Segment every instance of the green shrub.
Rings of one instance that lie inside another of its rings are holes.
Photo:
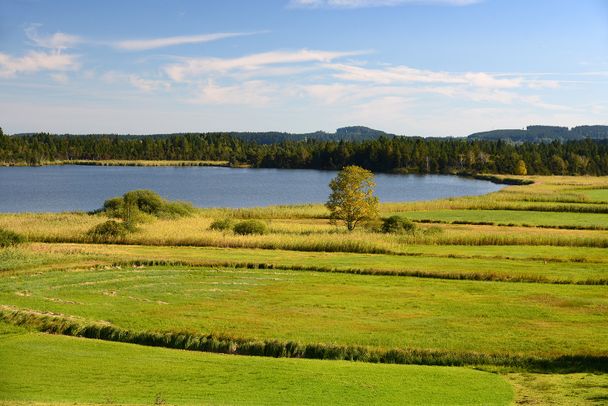
[[[266,234],[268,230],[266,224],[260,221],[256,220],[246,220],[236,224],[233,229],[236,234],[244,235],[259,234]]]
[[[192,215],[195,209],[190,203],[177,201],[171,202],[164,200],[156,193],[150,190],[134,190],[126,193],[121,197],[117,197],[106,200],[101,211],[106,213],[109,217],[121,219],[131,227],[138,223],[144,222],[154,217],[165,218],[178,218]]]
[[[123,207],[123,201],[122,197],[113,197],[115,198],[108,199],[104,202],[102,210],[104,212],[111,217],[119,217]]]
[[[387,233],[403,234],[404,233],[413,234],[416,230],[416,224],[410,220],[396,215],[383,219],[382,229],[381,227],[382,232]]]
[[[99,224],[91,229],[87,234],[92,240],[96,242],[111,241],[119,240],[125,237],[130,230],[125,223],[118,222],[113,220],[109,220],[105,222],[100,224]]]
[[[368,231],[377,233],[378,232],[382,232],[383,221],[379,218],[375,218],[367,221],[363,224],[364,228]]]
[[[190,202],[175,201],[171,202],[164,202],[162,206],[157,214],[158,217],[167,218],[175,218],[186,217],[190,216],[194,213],[195,209]]]
[[[432,226],[423,230],[423,234],[427,236],[434,236],[442,233],[443,231],[443,229],[441,227],[437,226]]]
[[[24,237],[12,231],[0,228],[0,247],[5,247],[17,245],[25,241]]]
[[[213,221],[209,228],[210,230],[219,231],[224,231],[232,229],[234,222],[232,219],[228,218],[223,218],[225,219],[218,219]]]
[[[132,204],[136,205],[141,212],[154,215],[158,214],[163,206],[164,202],[162,198],[156,193],[150,190],[135,190],[127,192],[123,196],[123,201],[127,204]]]

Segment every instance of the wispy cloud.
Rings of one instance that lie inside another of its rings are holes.
[[[43,48],[52,49],[59,52],[67,48],[71,48],[80,43],[84,42],[83,38],[73,35],[58,32],[54,34],[45,36],[38,33],[38,28],[42,25],[38,24],[31,24],[24,30],[27,37],[35,46]]]
[[[146,78],[136,74],[131,74],[115,71],[108,71],[100,76],[102,81],[108,84],[128,84],[143,92],[150,92],[160,90],[171,90],[171,84],[166,80],[162,80]]]
[[[211,80],[209,80],[200,86],[198,95],[191,101],[195,103],[218,105],[245,105],[261,107],[267,105],[278,97],[281,92],[280,87],[263,81],[247,81],[231,85],[220,85]]]
[[[375,69],[336,63],[325,65],[336,71],[335,77],[343,80],[361,82],[367,82],[381,84],[437,84],[460,85],[490,89],[512,89],[521,87],[538,88],[554,88],[559,87],[559,82],[552,80],[532,79],[519,76],[507,76],[503,74],[495,74],[484,72],[471,72],[459,73],[418,69],[406,66],[398,66]]]
[[[29,51],[22,56],[15,56],[0,52],[0,77],[5,78],[10,78],[22,73],[33,73],[41,71],[46,71],[55,72],[51,77],[55,82],[62,83],[67,82],[67,75],[58,72],[74,71],[80,68],[79,55],[62,53],[66,48],[70,48],[83,41],[80,37],[59,32],[51,35],[42,35],[38,33],[39,24],[30,24],[25,30],[25,35],[31,42],[34,47],[48,49],[44,50]]]
[[[179,82],[204,74],[213,73],[228,73],[232,71],[241,71],[246,72],[270,65],[300,64],[312,62],[329,63],[336,59],[350,56],[361,55],[365,51],[350,51],[346,52],[334,51],[324,51],[303,49],[296,51],[274,51],[249,55],[236,58],[195,58],[185,59],[179,63],[168,65],[164,69],[168,76],[173,80]]]
[[[145,39],[134,39],[118,41],[111,44],[114,48],[130,51],[141,51],[179,45],[202,43],[210,42],[235,37],[247,36],[257,34],[260,32],[228,32],[226,33],[217,33],[183,36],[176,36],[159,38]]]
[[[56,53],[57,52],[42,52],[32,51],[21,57],[14,57],[4,53],[0,53],[0,77],[8,78],[20,73],[32,73],[40,71],[69,71],[78,69],[80,66],[77,56],[73,55]]]
[[[378,7],[391,7],[405,5],[435,5],[458,6],[466,6],[482,2],[482,0],[291,0],[288,5],[290,8],[323,8],[346,9]]]

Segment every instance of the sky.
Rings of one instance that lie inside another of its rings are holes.
[[[145,134],[184,132],[239,131],[333,132],[338,127],[362,125],[401,135],[424,136],[464,136],[477,131],[533,125],[563,125],[608,124],[608,0],[272,0],[164,1],[0,0],[0,126],[8,134],[24,132]]]

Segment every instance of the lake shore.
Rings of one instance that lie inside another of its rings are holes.
[[[78,165],[87,166],[139,166],[148,167],[171,166],[181,167],[184,166],[201,166],[224,167],[233,167],[246,168],[250,165],[232,165],[227,161],[188,160],[61,160],[57,161],[45,161],[35,165],[25,162],[10,163],[4,162],[0,163],[0,166],[7,167],[27,167],[50,166]]]

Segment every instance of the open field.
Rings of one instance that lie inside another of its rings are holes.
[[[470,222],[474,223],[485,222],[492,223],[498,225],[520,225],[554,227],[575,227],[595,229],[608,229],[608,214],[585,213],[569,212],[565,213],[559,212],[544,212],[541,217],[537,211],[495,210],[437,210],[435,211],[424,211],[408,212],[407,217],[413,220],[421,220],[425,219],[448,222]]]
[[[599,404],[608,400],[608,207],[608,178],[568,177],[533,177],[533,185],[509,186],[491,195],[424,202],[381,204],[381,217],[395,214],[415,220],[430,220],[442,223],[420,223],[412,234],[385,234],[362,227],[351,233],[328,223],[327,212],[322,205],[244,209],[199,209],[191,218],[150,220],[124,238],[93,244],[86,232],[108,217],[83,213],[0,214],[0,227],[20,233],[29,241],[19,246],[0,249],[0,315],[2,319],[0,359],[10,361],[11,374],[3,378],[0,398],[10,402],[153,403],[158,394],[169,403],[303,403],[367,403],[378,398],[384,403],[475,404]],[[269,234],[244,236],[208,229],[213,220],[260,218],[269,226]],[[103,351],[108,384],[97,385],[84,374],[74,377],[78,368],[97,378],[100,366],[88,361]],[[41,368],[29,358],[60,357],[69,352],[71,359],[52,363],[55,369]],[[41,388],[56,375],[65,383],[45,393]],[[264,384],[270,381],[291,389],[297,381],[300,389],[279,391]],[[249,355],[328,359],[271,359]],[[48,336],[39,331],[80,337]],[[97,337],[123,343],[89,340]],[[149,357],[159,362],[142,365]],[[172,366],[160,375],[163,364]],[[472,367],[496,373],[475,372]]]
[[[3,372],[0,376],[0,399],[25,402],[53,402],[143,404],[201,404],[250,403],[279,404],[360,404],[364,403],[451,404],[471,405],[508,404],[513,395],[510,386],[499,375],[466,369],[401,365],[384,365],[338,361],[298,360],[250,357],[188,352],[58,336],[52,336],[23,332],[0,335],[0,357],[3,361]]]
[[[608,298],[605,286],[585,286],[438,280],[406,277],[330,274],[268,270],[254,270],[165,267],[46,272],[40,275],[11,278],[3,284],[0,302],[17,308],[71,315],[93,321],[104,320],[127,330],[173,332],[190,331],[257,340],[277,340],[310,343],[369,346],[384,349],[405,348],[443,350],[456,353],[472,352],[494,354],[515,354],[553,358],[565,355],[582,355],[599,356],[608,353]]]
[[[430,250],[428,246],[413,246],[401,255],[344,253],[340,252],[311,252],[238,248],[194,247],[164,247],[136,245],[64,244],[32,243],[22,249],[5,250],[0,270],[16,272],[20,270],[37,272],[60,268],[102,265],[154,265],[215,266],[245,268],[267,268],[378,275],[412,276],[445,279],[457,279],[534,282],[572,284],[604,285],[608,284],[605,268],[608,262],[604,249],[590,248],[575,248],[565,251],[557,247],[545,247],[539,250],[521,250],[519,246],[508,246],[482,251],[478,247],[460,246],[441,246],[442,249]]]

